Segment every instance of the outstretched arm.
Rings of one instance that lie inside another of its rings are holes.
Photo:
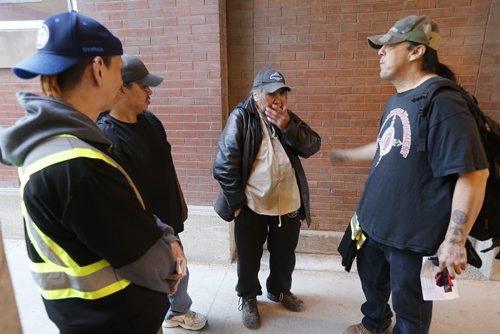
[[[373,142],[359,147],[348,149],[332,150],[329,155],[331,163],[336,163],[348,161],[371,161],[375,154],[377,147],[377,142]]]

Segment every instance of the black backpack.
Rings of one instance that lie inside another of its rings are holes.
[[[433,97],[441,91],[446,90],[454,90],[459,92],[468,106],[477,124],[485,152],[489,163],[489,173],[483,205],[471,231],[470,236],[482,241],[492,239],[492,246],[481,251],[485,252],[489,251],[500,245],[500,125],[481,111],[478,105],[477,100],[464,89],[453,81],[444,78],[440,78],[431,82],[423,94],[413,97],[412,102],[420,102],[419,112],[420,116],[418,151],[424,153],[427,149],[427,137],[428,125],[427,114]],[[474,265],[474,254],[469,254],[469,251],[475,253],[470,242],[468,242],[468,250],[469,263]],[[476,254],[477,260],[480,267],[480,259]],[[496,255],[496,259],[500,259],[500,253]]]

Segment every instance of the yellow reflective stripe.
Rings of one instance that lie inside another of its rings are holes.
[[[71,149],[54,153],[39,159],[28,166],[24,170],[20,170],[21,192],[22,194],[25,186],[29,180],[31,175],[51,165],[68,160],[78,158],[84,158],[99,159],[104,161],[117,169],[117,164],[104,154],[100,153],[95,150],[87,148],[73,148]]]
[[[361,233],[360,237],[357,238],[356,245],[357,250],[359,250],[362,246],[366,240],[366,235],[365,237],[364,233]]]
[[[125,279],[122,279],[99,290],[91,292],[84,292],[80,291],[70,288],[66,289],[48,290],[39,289],[40,294],[47,300],[55,300],[69,298],[78,298],[90,300],[93,300],[108,296],[123,289],[127,287],[131,282]]]
[[[45,262],[49,261],[45,255],[41,250],[39,247],[38,243],[34,242],[33,243],[34,238],[32,234],[32,232],[30,228],[27,227],[25,228],[28,234],[28,237],[32,245],[35,249],[37,253]],[[22,201],[21,204],[22,213],[25,220],[25,224],[28,224],[27,219],[27,210],[24,201]],[[53,263],[53,268],[58,268],[60,267],[54,264]],[[51,263],[53,262],[48,262]]]
[[[46,245],[55,253],[56,253],[61,261],[68,267],[74,267],[79,265],[66,253],[67,252],[48,236],[41,231],[36,224],[31,224],[38,234],[43,240]],[[32,244],[35,248],[42,259],[46,262],[53,262],[46,257],[45,253],[39,247],[38,243],[33,241],[34,237],[31,232],[31,228],[25,228],[28,232]],[[24,201],[22,201],[22,211],[26,221],[29,218],[26,218],[28,214]],[[54,266],[63,270],[69,268],[62,267],[54,264]]]
[[[80,266],[70,257],[68,253],[48,236],[41,231],[34,223],[33,226],[44,241],[48,246],[51,249],[57,254],[62,262],[69,267],[59,266],[46,257],[45,253],[41,250],[36,242],[30,242],[36,250],[38,254],[46,263],[31,263],[30,267],[33,271],[40,272],[64,271],[68,274],[75,276],[85,276],[97,271],[109,265],[109,263],[104,259],[89,265],[84,266]],[[23,201],[21,205],[24,217],[27,217],[27,210]],[[30,240],[33,240],[33,236],[31,233],[31,229],[26,228]]]
[[[62,137],[77,138],[77,139],[79,138],[73,135],[67,134],[60,134],[62,135],[57,135],[52,138]]]
[[[101,260],[97,262],[86,266],[80,267],[75,267],[71,268],[59,266],[51,262],[40,263],[32,262],[29,263],[29,267],[31,271],[40,273],[55,272],[55,271],[62,272],[72,276],[84,276],[89,275],[95,272],[100,270],[105,267],[110,266],[106,260]],[[43,256],[40,254],[41,258]]]
[[[361,228],[357,219],[357,215],[355,214],[354,214],[351,219],[350,223],[351,227],[351,239],[353,240],[357,240],[361,231]]]
[[[366,237],[363,232],[358,220],[357,215],[358,214],[354,214],[352,218],[350,223],[351,227],[351,239],[356,242],[356,246],[357,250],[359,250],[366,240]]]
[[[131,282],[116,275],[107,261],[103,259],[90,265],[80,266],[70,257],[68,253],[53,240],[42,232],[32,220],[27,211],[24,201],[22,201],[22,207],[29,238],[34,248],[45,263],[35,263],[30,261],[29,265],[42,295],[47,299],[77,298],[90,299],[96,299],[104,297],[126,288]],[[49,166],[65,161],[77,158],[88,158],[101,160],[117,169],[124,175],[134,191],[140,203],[144,207],[142,199],[135,186],[123,169],[107,155],[87,145],[75,136],[69,135],[59,135],[58,137],[66,137],[75,139],[68,140],[64,146],[69,148],[60,147],[61,151],[40,157],[23,168],[19,168],[21,198],[23,197],[24,189],[31,176]],[[103,283],[108,280],[115,281],[104,286],[95,286],[96,280],[100,280],[99,276],[104,279]],[[79,147],[80,141],[85,147]],[[54,148],[61,144],[56,143]]]

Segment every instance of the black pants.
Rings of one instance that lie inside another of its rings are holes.
[[[281,216],[281,227],[279,227],[279,217],[262,215],[256,213],[248,207],[244,207],[239,216],[235,218],[235,239],[237,250],[237,265],[238,281],[236,288],[238,296],[245,296],[262,295],[262,289],[258,277],[264,244],[267,238],[267,245],[270,255],[270,273],[266,283],[267,291],[274,294],[291,291],[292,275],[295,265],[295,251],[298,241],[301,223],[296,213]]]

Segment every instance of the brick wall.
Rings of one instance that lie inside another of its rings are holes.
[[[211,177],[211,167],[217,140],[228,112],[247,94],[254,75],[260,68],[270,66],[281,69],[293,90],[289,98],[289,107],[319,132],[323,140],[322,151],[303,163],[310,182],[313,214],[313,230],[341,230],[356,207],[368,169],[368,164],[353,164],[331,167],[328,161],[328,151],[332,148],[351,147],[374,140],[379,116],[386,100],[394,92],[393,87],[378,78],[378,60],[376,52],[367,46],[366,36],[385,32],[397,19],[410,14],[429,14],[440,24],[442,38],[441,61],[451,66],[467,89],[476,94],[484,110],[500,122],[498,85],[500,81],[500,38],[496,28],[500,22],[500,0],[418,0],[414,1],[326,0],[195,0],[93,1],[78,1],[80,11],[101,21],[123,40],[126,52],[140,56],[151,70],[166,77],[165,83],[154,89],[151,108],[165,124],[183,188],[190,205],[211,205],[219,188]],[[15,101],[14,94],[19,89],[37,90],[36,80],[28,83],[15,78],[6,70],[0,70],[0,125],[9,125],[22,114]],[[0,171],[0,187],[16,186],[15,169],[1,166]]]
[[[165,81],[153,90],[151,109],[164,123],[169,141],[172,145],[173,156],[182,188],[189,204],[194,205],[212,205],[217,186],[214,182],[211,172],[212,162],[219,134],[222,128],[223,110],[227,109],[221,93],[225,75],[222,71],[221,56],[225,41],[220,38],[221,30],[220,17],[225,17],[225,8],[216,0],[150,0],[148,1],[79,1],[79,12],[95,18],[112,30],[123,41],[125,53],[137,55],[145,62],[149,70],[164,77]],[[222,23],[223,30],[225,34],[225,27]]]
[[[22,90],[27,90],[35,92],[39,92],[39,88],[38,81],[29,82],[19,79],[10,73],[10,69],[0,69],[0,126],[11,126],[17,119],[23,115],[23,111],[17,102],[16,96],[16,92]],[[13,167],[10,167],[0,164],[0,187],[17,187],[19,184],[17,174],[17,168]]]
[[[498,57],[500,40],[497,30],[499,20],[500,1],[451,0],[447,1],[396,1],[258,0],[252,1],[228,1],[229,103],[231,107],[247,94],[254,74],[261,68],[269,66],[281,69],[293,90],[289,96],[289,105],[321,135],[323,140],[321,152],[303,163],[310,182],[313,214],[313,230],[342,230],[355,209],[367,175],[368,164],[352,164],[332,167],[328,161],[328,151],[332,148],[352,147],[375,140],[378,119],[386,100],[394,91],[394,87],[378,78],[378,55],[367,45],[367,36],[386,32],[397,19],[412,14],[433,16],[441,28],[442,46],[439,52],[441,60],[456,72],[464,86],[480,98],[481,105],[487,113],[500,120],[498,85],[500,78]]]

